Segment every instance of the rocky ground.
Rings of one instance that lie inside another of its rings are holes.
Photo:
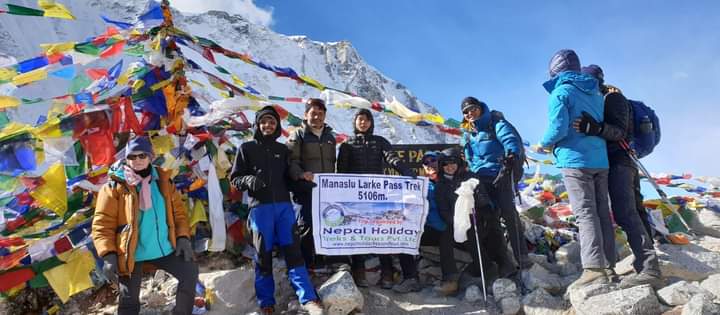
[[[665,285],[662,289],[655,291],[649,285],[620,290],[616,284],[590,286],[580,289],[567,291],[567,287],[580,275],[578,243],[566,244],[556,252],[553,264],[543,255],[530,255],[534,265],[520,273],[517,279],[499,279],[487,282],[488,300],[483,300],[481,279],[462,274],[461,289],[456,296],[442,297],[435,294],[431,287],[441,279],[436,247],[422,247],[423,258],[418,262],[421,282],[426,286],[420,293],[400,294],[374,286],[359,289],[355,286],[349,273],[318,270],[313,279],[326,306],[336,314],[489,314],[559,315],[564,314],[720,314],[720,238],[706,236],[693,239],[690,245],[657,244],[656,248],[659,254]],[[201,280],[214,294],[211,309],[205,314],[250,314],[256,311],[253,283],[254,274],[250,260],[240,255],[218,253],[198,258],[201,266]],[[141,314],[169,314],[173,304],[177,281],[163,272],[157,272],[144,280],[141,298],[144,304]],[[60,314],[114,314],[116,309],[114,291],[106,285],[101,289],[80,294],[60,309]],[[277,284],[278,314],[303,314],[284,273],[284,262],[276,258],[274,271]],[[29,314],[16,307],[21,304],[43,304],[52,300],[52,292],[35,291],[20,297],[24,299],[0,304],[0,314]],[[632,255],[618,263],[616,270],[621,277],[632,274]],[[378,259],[372,259],[367,262],[369,283],[379,280]],[[458,251],[458,264],[462,268],[471,259],[466,253]]]

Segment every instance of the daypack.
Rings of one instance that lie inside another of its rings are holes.
[[[512,132],[520,141],[519,152],[517,152],[512,167],[512,176],[514,180],[513,184],[517,184],[522,178],[524,174],[524,168],[526,164],[528,164],[522,138],[516,128],[510,122],[505,119],[503,113],[498,111],[492,110],[490,111],[491,117],[489,124],[490,138],[497,141],[497,136],[495,127],[498,122],[503,121],[508,124]],[[466,142],[469,143],[469,139],[466,139]]]
[[[630,147],[636,152],[638,158],[642,158],[650,154],[660,141],[661,137],[661,133],[659,119],[653,110],[642,102],[628,99],[628,101],[631,107],[633,123],[633,132],[630,143]]]

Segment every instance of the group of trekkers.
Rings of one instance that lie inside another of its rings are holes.
[[[325,123],[327,108],[324,100],[312,98],[306,102],[303,125],[289,136],[285,145],[277,141],[281,134],[280,116],[272,106],[263,107],[255,115],[254,138],[238,147],[230,178],[231,186],[248,193],[251,209],[248,220],[255,250],[255,291],[262,314],[273,314],[275,305],[272,259],[275,246],[285,258],[288,278],[304,309],[311,314],[323,314],[323,307],[311,281],[312,271],[323,265],[349,269],[357,286],[368,287],[364,254],[345,257],[316,255],[313,241],[312,196],[314,173],[384,174],[384,165],[388,165],[404,176],[418,176],[398,156],[387,139],[374,133],[373,113],[366,109],[359,109],[352,119],[354,135],[338,147],[332,128]],[[550,80],[543,85],[550,94],[548,127],[540,143],[533,150],[553,153],[560,168],[578,226],[583,273],[572,286],[619,281],[613,269],[617,260],[612,217],[627,235],[635,260],[635,274],[622,279],[620,287],[646,284],[660,286],[660,272],[649,225],[642,210],[637,169],[621,142],[630,141],[633,129],[629,103],[618,89],[605,84],[602,69],[595,65],[581,67],[578,56],[571,50],[560,50],[550,60]],[[475,260],[464,270],[473,277],[512,278],[531,265],[523,226],[514,203],[515,185],[522,175],[525,149],[517,129],[502,115],[475,97],[466,97],[461,103],[463,133],[460,145],[440,152],[425,152],[421,159],[423,174],[429,178],[428,200],[430,207],[422,242],[439,245],[442,280],[433,290],[442,295],[457,294],[460,275],[454,256],[454,247],[463,245]],[[119,314],[137,314],[140,308],[139,291],[143,262],[166,270],[179,279],[174,313],[190,315],[198,269],[191,259],[190,236],[185,208],[167,172],[150,164],[155,154],[147,138],[138,137],[128,142],[124,158],[111,169],[111,180],[99,192],[92,236],[99,255],[104,258],[104,274],[119,285]],[[393,255],[379,255],[381,270],[379,286],[401,293],[423,290],[423,284],[419,281],[416,256],[398,254],[402,278],[394,277]],[[479,181],[474,193],[476,222],[467,233],[467,242],[458,245],[454,239],[453,224],[457,189],[466,181],[473,178]],[[293,203],[302,206],[298,216],[295,212]]]

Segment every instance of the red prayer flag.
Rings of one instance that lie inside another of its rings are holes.
[[[122,52],[125,44],[124,40],[113,45],[101,52],[100,57],[103,58],[108,58],[116,55]]]
[[[99,79],[108,75],[108,71],[107,69],[99,68],[91,68],[86,70],[86,74],[94,81]]]

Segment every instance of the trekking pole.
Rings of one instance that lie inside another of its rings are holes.
[[[487,302],[486,286],[485,279],[483,263],[481,252],[480,244],[479,231],[476,216],[477,216],[475,207],[474,206],[472,210],[473,216],[473,225],[475,229],[476,246],[477,248],[479,262],[483,289],[483,293],[484,301]]]
[[[690,234],[695,234],[679,212],[672,207],[673,206],[668,197],[666,193],[663,191],[650,174],[650,172],[646,169],[632,149],[630,148],[628,143],[623,139],[620,143],[621,147],[626,150],[626,151],[631,158],[638,167],[641,172],[648,180],[660,196],[662,202],[666,204],[672,213],[673,212],[677,216],[682,224],[683,224]]]
[[[516,244],[518,245],[517,252],[518,253],[514,253],[516,257],[518,266],[521,270],[522,268],[520,246],[524,246],[521,244],[520,229],[519,225],[522,224],[520,221],[519,215],[516,216],[513,216],[513,220],[515,221],[515,230]],[[517,194],[517,197],[520,205],[522,205],[522,199],[519,193],[516,188],[514,174],[515,173],[511,172],[511,181],[510,186],[511,184],[513,194]],[[517,212],[517,207],[513,211]],[[515,249],[512,250],[515,252]],[[517,218],[517,220],[514,219]]]

